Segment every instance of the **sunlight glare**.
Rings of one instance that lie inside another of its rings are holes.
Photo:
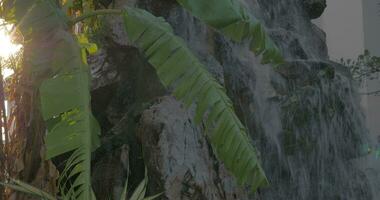
[[[16,44],[12,43],[12,40],[9,34],[10,30],[12,29],[12,25],[1,25],[0,28],[0,58],[5,59],[19,51],[21,49],[21,45]],[[4,22],[4,21],[0,19],[0,24],[3,24]]]
[[[6,68],[2,69],[3,78],[5,79],[10,76],[14,74],[14,70],[9,68]]]

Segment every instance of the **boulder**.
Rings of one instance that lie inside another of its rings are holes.
[[[304,0],[304,5],[308,14],[311,19],[315,19],[321,16],[325,9],[327,5],[326,2],[326,0]]]

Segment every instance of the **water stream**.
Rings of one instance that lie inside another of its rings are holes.
[[[246,0],[246,5],[251,9],[253,14],[264,21],[269,33],[281,49],[289,63],[276,69],[268,65],[261,65],[260,60],[251,53],[244,44],[233,44],[221,36],[211,36],[206,27],[183,11],[172,11],[169,15],[169,20],[175,28],[176,32],[186,40],[189,46],[203,58],[207,66],[211,66],[211,70],[218,77],[218,69],[222,70],[225,85],[228,89],[229,95],[233,97],[237,111],[249,129],[255,144],[261,153],[261,158],[266,172],[271,183],[270,187],[259,192],[259,199],[268,200],[288,199],[321,200],[360,200],[379,199],[374,192],[380,184],[380,179],[368,178],[368,173],[376,173],[376,170],[369,170],[369,161],[365,146],[369,141],[368,132],[365,125],[356,86],[345,67],[329,61],[324,34],[318,27],[311,23],[300,1],[296,0],[266,0],[250,1]],[[222,66],[222,69],[205,58],[210,52]],[[210,36],[216,40],[210,45]]]
[[[190,120],[184,110],[169,97],[165,97],[143,113],[139,125],[139,133],[146,140],[141,140],[143,148],[146,154],[145,163],[150,170],[153,194],[165,190],[165,195],[169,200],[186,199],[218,199],[303,200],[377,200],[380,183],[377,164],[373,154],[367,151],[373,140],[366,129],[356,86],[345,67],[329,61],[324,32],[312,23],[303,5],[303,0],[243,0],[246,7],[267,27],[267,31],[278,46],[287,60],[287,64],[276,68],[272,66],[260,64],[260,58],[252,54],[248,49],[247,44],[235,44],[196,19],[172,0],[138,0],[136,6],[146,9],[158,16],[163,16],[173,27],[175,33],[184,39],[189,47],[213,75],[226,87],[228,94],[233,100],[237,114],[247,127],[255,145],[259,151],[262,164],[271,184],[268,188],[263,188],[255,195],[240,190],[229,176],[219,168],[215,169],[215,160],[205,145],[206,141],[202,132]],[[136,76],[136,80],[124,78],[119,88],[123,91],[127,89],[123,82],[131,81],[131,88],[138,85],[149,93],[132,90],[118,95],[130,101],[128,95],[134,94],[143,96],[157,90],[149,90],[157,81],[154,76],[147,75],[144,70],[148,69],[140,57],[124,50],[128,44],[117,20],[109,34],[113,42],[108,51],[111,65],[126,67],[133,72],[137,68],[145,74]],[[117,7],[136,2],[120,0],[115,2]],[[125,54],[113,57],[114,48],[122,49]],[[120,106],[113,106],[112,114],[121,112]]]

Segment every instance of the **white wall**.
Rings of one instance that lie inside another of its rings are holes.
[[[380,56],[380,0],[362,0],[363,2],[363,6],[364,12],[363,10],[364,30],[364,36],[365,48],[375,55]]]
[[[364,43],[365,49],[368,49],[372,55],[380,56],[380,0],[363,0],[363,9],[364,31]],[[367,120],[370,131],[376,138],[380,137],[380,96],[368,96],[367,101],[368,108],[367,111]],[[380,89],[380,76],[375,80],[367,80],[366,88],[367,92],[372,92]]]

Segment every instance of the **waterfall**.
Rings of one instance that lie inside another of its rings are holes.
[[[200,128],[190,120],[192,111],[187,112],[172,98],[160,93],[162,97],[149,108],[142,112],[137,131],[141,141],[147,167],[151,170],[151,191],[156,192],[164,191],[167,199],[249,199],[272,200],[364,200],[379,199],[374,192],[380,184],[380,180],[368,177],[367,167],[366,150],[362,148],[368,143],[368,135],[360,105],[356,86],[346,68],[340,64],[329,61],[324,32],[312,23],[302,0],[247,0],[243,2],[253,15],[262,21],[269,34],[282,51],[287,63],[276,68],[270,65],[260,64],[260,58],[249,52],[247,44],[235,44],[193,17],[173,1],[139,0],[137,5],[165,18],[173,27],[175,33],[184,39],[189,47],[207,68],[227,90],[234,103],[236,113],[248,129],[253,143],[260,153],[260,160],[271,184],[254,194],[238,187],[231,177],[213,155]],[[157,77],[145,76],[136,78],[140,89],[157,83]],[[116,65],[141,62],[140,56],[134,56],[128,60],[116,59],[110,63]],[[108,52],[110,58],[114,48],[125,49],[126,42],[117,43],[120,38],[114,40]],[[119,105],[109,105],[107,110],[120,110]],[[144,63],[130,68],[143,68],[149,68]],[[128,91],[128,94],[145,95],[135,91]],[[127,52],[124,57],[129,56],[133,53]]]

